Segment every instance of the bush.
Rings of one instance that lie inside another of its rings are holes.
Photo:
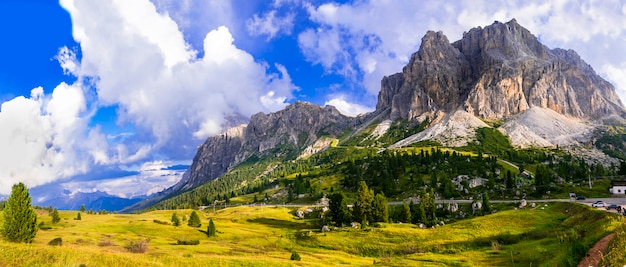
[[[38,226],[39,229],[42,230],[48,230],[52,229],[52,227],[48,225],[45,225],[42,221]]]
[[[115,244],[110,240],[103,240],[99,242],[98,245],[99,246],[103,247],[104,246],[115,246]]]
[[[58,237],[54,239],[49,242],[48,245],[53,246],[61,246],[62,244],[62,238],[60,237]]]
[[[170,225],[170,223],[168,222],[155,219],[152,221],[158,224],[166,225]]]
[[[296,252],[298,251],[293,251],[291,255],[290,260],[296,261],[300,261],[301,259],[300,255]]]
[[[130,241],[129,245],[126,248],[129,252],[134,253],[145,253],[147,250],[149,242],[149,240],[133,240],[135,241]]]
[[[177,240],[177,245],[198,245],[200,243],[199,240]]]

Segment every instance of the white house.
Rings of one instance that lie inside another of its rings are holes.
[[[609,190],[612,194],[621,195],[626,195],[626,181],[612,181]]]

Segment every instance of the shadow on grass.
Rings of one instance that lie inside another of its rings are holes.
[[[290,221],[284,220],[280,220],[268,218],[257,218],[255,219],[251,219],[247,220],[248,222],[261,224],[266,225],[270,227],[284,229],[293,229],[298,230],[305,229],[309,229],[313,226],[308,223],[301,223]]]

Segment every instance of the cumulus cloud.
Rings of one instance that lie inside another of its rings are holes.
[[[150,161],[142,164],[136,172],[130,172],[126,175],[121,177],[105,177],[104,179],[92,180],[75,180],[59,184],[61,187],[73,193],[79,192],[90,193],[100,191],[115,195],[122,198],[129,198],[148,195],[160,192],[176,183],[180,178],[184,170],[170,169],[171,162],[159,161]]]
[[[233,36],[227,27],[222,26],[208,32],[203,39],[203,57],[197,57],[198,53],[186,42],[176,22],[165,13],[159,13],[154,5],[148,1],[110,1],[102,2],[65,0],[60,2],[70,13],[73,24],[73,34],[82,51],[82,56],[77,73],[81,77],[95,77],[98,99],[102,105],[119,105],[120,123],[131,123],[139,128],[136,138],[144,140],[144,144],[133,151],[125,151],[121,147],[119,153],[136,154],[138,159],[157,149],[163,149],[169,152],[184,152],[186,157],[191,156],[198,141],[219,132],[225,115],[236,113],[247,116],[260,111],[273,111],[280,106],[274,102],[265,107],[267,95],[272,94],[274,99],[286,100],[291,98],[291,90],[295,89],[285,69],[279,69],[280,74],[271,73],[266,64],[257,62],[251,55],[235,46]]]
[[[248,31],[251,35],[266,35],[268,40],[270,40],[282,33],[283,34],[290,35],[293,28],[293,22],[295,15],[294,13],[290,13],[283,17],[276,16],[277,10],[272,10],[260,16],[256,14],[251,18],[246,21],[246,27]]]
[[[374,108],[361,105],[356,103],[348,102],[345,98],[345,96],[339,96],[337,97],[326,101],[324,105],[330,105],[336,107],[338,111],[347,116],[354,117],[374,110]]]
[[[618,94],[622,100],[622,104],[626,104],[626,62],[619,66],[615,66],[608,64],[603,65],[602,69],[610,82],[614,85]]]
[[[96,150],[102,146],[94,143],[101,135],[95,130],[88,129],[88,121],[83,117],[86,107],[84,95],[80,87],[60,83],[48,98],[44,93],[43,88],[39,87],[32,90],[30,98],[18,97],[3,103],[0,109],[0,152],[0,194],[9,194],[12,184],[23,182],[30,187],[41,185],[62,178],[86,172],[94,160],[93,155],[97,154]]]

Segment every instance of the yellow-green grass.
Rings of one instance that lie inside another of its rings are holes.
[[[243,206],[218,210],[199,211],[203,226],[198,229],[187,226],[185,221],[180,227],[155,223],[154,220],[169,222],[173,211],[180,217],[188,216],[193,210],[156,211],[139,214],[121,214],[93,215],[82,213],[82,221],[74,220],[77,211],[60,211],[61,222],[53,224],[46,212],[40,212],[38,219],[53,227],[48,230],[39,230],[33,244],[18,244],[0,241],[0,266],[108,266],[320,266],[337,265],[448,266],[562,266],[570,250],[566,241],[580,229],[585,229],[585,235],[581,242],[588,246],[623,224],[623,219],[614,215],[573,203],[551,203],[543,209],[510,210],[430,229],[421,229],[411,224],[381,224],[376,228],[359,229],[345,228],[323,233],[317,231],[319,227],[314,221],[297,219],[292,209],[280,207],[253,207]],[[131,254],[125,247],[133,240],[149,240],[148,250],[143,254]],[[208,238],[205,234],[209,219],[213,219],[218,231],[217,237]],[[177,240],[199,240],[201,244],[188,246],[176,245]],[[49,246],[48,242],[57,237],[62,237],[63,245],[58,247]],[[303,260],[298,262],[289,260],[292,251],[297,251]]]

